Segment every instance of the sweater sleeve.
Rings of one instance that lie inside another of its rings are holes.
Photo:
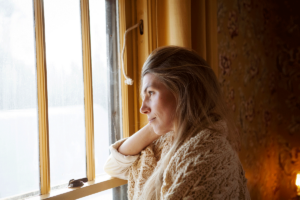
[[[111,145],[110,148],[111,153],[106,162],[104,166],[104,171],[108,174],[113,177],[116,177],[121,179],[128,180],[129,169],[134,162],[139,158],[139,155],[130,156],[126,156],[118,152],[118,149],[121,145],[127,138],[120,140]]]

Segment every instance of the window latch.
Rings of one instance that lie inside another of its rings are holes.
[[[140,29],[140,34],[143,35],[144,28],[143,25],[143,20],[140,20],[139,31]]]
[[[88,179],[87,178],[83,178],[81,179],[76,179],[78,180],[72,179],[70,180],[68,186],[70,188],[80,187],[84,185],[84,183],[88,181]]]

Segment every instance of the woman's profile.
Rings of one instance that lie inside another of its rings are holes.
[[[238,132],[223,99],[217,78],[209,65],[196,52],[180,47],[169,46],[156,49],[148,58],[144,64],[141,74],[142,78],[141,95],[143,100],[140,113],[147,115],[149,123],[130,137],[118,141],[110,147],[111,153],[104,167],[106,172],[112,176],[128,180],[128,199],[142,199],[152,200],[154,199],[169,200],[182,199],[190,200],[195,199],[250,199],[247,187],[247,181],[237,153],[239,141]]]

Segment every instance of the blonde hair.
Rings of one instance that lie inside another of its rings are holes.
[[[212,131],[227,134],[227,138],[233,148],[237,151],[239,142],[238,132],[236,127],[233,122],[232,117],[224,102],[219,84],[216,76],[214,72],[204,59],[199,56],[196,52],[181,47],[173,46],[165,46],[157,49],[151,53],[144,64],[142,71],[142,78],[147,74],[151,73],[158,77],[161,82],[172,92],[176,100],[176,108],[174,122],[174,141],[172,147],[163,159],[160,166],[159,165],[145,184],[143,189],[142,198],[147,200],[160,199],[160,195],[163,178],[163,173],[171,158],[179,147],[187,140],[206,128]],[[227,126],[227,130],[217,127],[215,122],[223,120]]]

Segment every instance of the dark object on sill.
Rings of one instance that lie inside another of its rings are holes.
[[[83,186],[86,181],[87,183],[88,179],[87,178],[83,178],[81,179],[76,179],[78,180],[71,179],[69,182],[68,187],[70,188],[74,188]]]

